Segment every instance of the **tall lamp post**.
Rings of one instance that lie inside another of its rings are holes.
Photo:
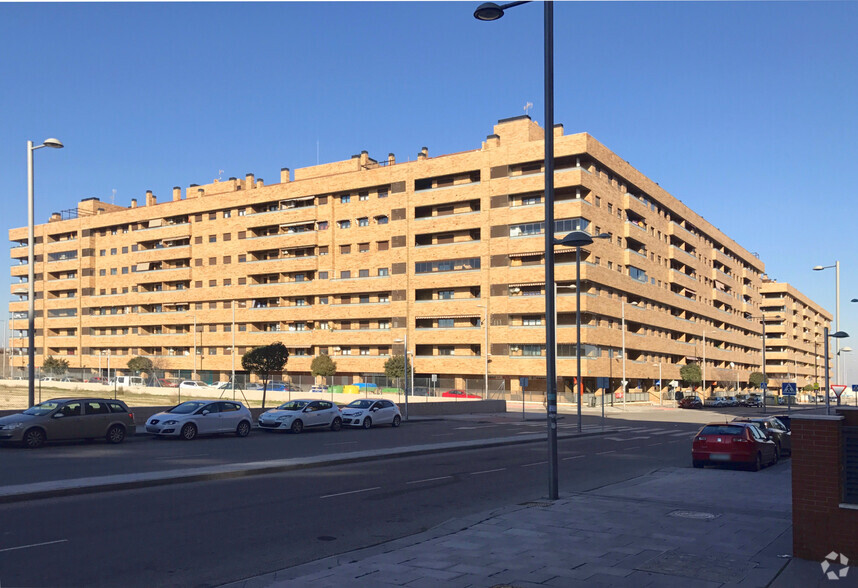
[[[476,307],[484,309],[484,313],[483,324],[485,332],[485,338],[483,356],[484,354],[485,380],[484,400],[488,400],[488,382],[489,360],[489,344],[488,327],[489,329],[488,320],[488,305],[479,305]]]
[[[826,266],[818,265],[812,268],[815,271],[821,271],[833,268],[835,269],[835,295],[836,299],[835,312],[835,332],[840,332],[839,324],[840,312],[840,265],[839,260],[833,265]],[[840,363],[838,355],[837,353],[835,357],[834,374],[839,383],[841,378],[839,369]],[[839,352],[839,341],[835,340],[835,352]],[[826,395],[828,394],[828,390],[826,388]]]
[[[549,500],[558,499],[556,412],[556,365],[554,323],[554,300],[550,295],[554,290],[554,111],[553,30],[553,1],[544,1],[544,100],[545,104],[544,157],[545,258],[546,326],[546,346],[547,418],[549,450]],[[478,6],[474,13],[475,18],[482,21],[493,21],[502,17],[505,10],[527,2],[512,2],[500,5],[491,2],[487,2]],[[579,430],[581,426],[580,390],[578,400]],[[580,373],[577,385],[580,385]]]
[[[29,360],[28,375],[28,400],[29,406],[33,406],[35,402],[35,277],[34,265],[35,261],[34,248],[34,164],[33,151],[44,147],[57,148],[64,148],[63,144],[56,138],[48,138],[41,145],[35,146],[32,141],[27,141],[28,185],[28,356]]]
[[[829,329],[826,325],[824,328],[824,369],[825,391],[826,414],[830,414],[830,392],[829,353],[829,338],[839,339],[848,337],[849,335],[842,331],[837,331],[834,333],[829,334]]]

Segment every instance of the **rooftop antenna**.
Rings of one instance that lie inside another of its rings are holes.
[[[222,181],[222,175],[224,172],[224,170],[220,169],[218,171],[218,176],[215,180],[214,178],[214,183],[217,183]]]
[[[528,101],[525,105],[524,107],[524,111],[526,116],[529,116],[529,110],[533,108],[533,103]]]
[[[116,189],[112,189],[111,203],[112,205],[115,204],[115,198],[117,190]]]

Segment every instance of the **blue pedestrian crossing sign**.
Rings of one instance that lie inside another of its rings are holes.
[[[852,387],[852,391],[854,392],[858,392],[858,384],[853,384]]]
[[[797,387],[796,383],[782,383],[782,395],[787,396],[797,396]]]
[[[529,380],[528,382],[528,377],[520,377],[519,379],[519,383],[521,388],[525,388],[528,386]]]

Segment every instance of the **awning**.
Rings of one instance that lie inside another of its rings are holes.
[[[510,259],[516,258],[529,257],[540,257],[544,255],[544,251],[538,251],[534,252],[512,253],[507,254]]]
[[[416,320],[437,319],[446,319],[469,318],[481,318],[482,315],[478,314],[466,314],[462,315],[451,315],[429,316],[420,316],[416,317]]]
[[[521,283],[510,284],[507,286],[511,288],[515,287],[519,287],[540,286],[544,286],[546,282],[542,281],[541,282]]]
[[[138,263],[136,267],[136,271],[140,272],[141,271],[148,271],[150,265],[147,261],[147,263]]]
[[[698,358],[694,356],[687,356],[684,358],[688,361],[695,361],[693,362],[699,361],[699,358]]]
[[[317,221],[313,220],[309,220],[305,221],[296,222],[288,223],[283,223],[279,225],[281,229],[282,228],[297,226],[314,224]]]
[[[149,221],[149,225],[147,225],[151,228],[154,227],[158,227],[162,226],[163,222],[163,219],[153,219]]]
[[[292,202],[296,202],[309,201],[315,200],[316,196],[305,196],[307,197],[289,198],[291,199],[281,200],[280,203],[283,204],[287,204],[287,205]]]

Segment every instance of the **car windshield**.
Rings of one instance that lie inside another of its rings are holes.
[[[37,416],[41,416],[49,413],[56,409],[61,403],[54,401],[45,401],[45,402],[35,405],[24,411],[23,414],[28,415]]]
[[[773,417],[771,420],[771,424],[776,428],[786,431],[787,429],[786,425],[781,421],[778,419]]]
[[[714,435],[735,436],[739,436],[743,435],[744,427],[733,425],[708,425],[701,431],[700,435]]]
[[[181,414],[190,414],[209,403],[202,401],[189,401],[178,405],[172,408],[167,411],[168,413]]]
[[[277,410],[284,410],[295,411],[302,410],[306,405],[307,407],[307,402],[303,401],[290,401],[285,403],[284,403],[277,407]]]
[[[370,400],[362,399],[364,400],[356,400],[348,404],[346,408],[364,409],[368,409],[373,405],[374,401]]]

